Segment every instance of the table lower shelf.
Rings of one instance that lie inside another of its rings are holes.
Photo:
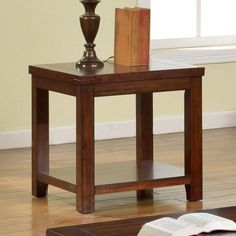
[[[133,161],[127,161],[125,162],[121,162],[101,164],[95,166],[95,194],[100,194],[135,190],[150,189],[158,187],[170,186],[177,185],[190,184],[190,176],[184,176],[184,171],[180,168],[168,165],[155,161],[143,161],[139,162]],[[38,181],[49,184],[66,190],[72,192],[76,193],[76,171],[75,167],[71,168],[60,168],[52,169],[48,172],[38,172]]]

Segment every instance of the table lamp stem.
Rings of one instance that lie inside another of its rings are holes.
[[[80,22],[82,31],[86,41],[85,45],[85,50],[82,58],[77,62],[76,66],[80,69],[86,69],[101,68],[104,66],[103,62],[98,59],[95,52],[94,47],[96,46],[94,43],[99,27],[100,21],[100,16],[96,15],[95,13],[95,9],[100,0],[80,0],[80,1],[83,5],[85,9],[85,13],[80,17]]]

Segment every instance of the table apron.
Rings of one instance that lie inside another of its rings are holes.
[[[37,77],[32,79],[36,79],[37,88],[38,88],[51,91],[60,93],[73,96],[76,96],[76,85],[71,83],[61,82],[63,81],[58,81],[50,79]]]
[[[96,84],[95,87],[95,96],[101,96],[120,95],[127,94],[144,93],[155,92],[170,91],[185,90],[190,89],[191,79],[189,78],[181,78],[177,79],[172,79],[150,80],[145,81],[123,82],[112,83],[102,84]]]
[[[143,81],[125,82],[121,82],[101,84],[95,84],[94,89],[94,97],[103,96],[117,95],[130,94],[141,93],[156,92],[173,91],[182,90],[186,90],[190,89],[191,80],[198,78],[187,78],[169,79],[151,80]],[[76,87],[80,85],[67,83],[50,79],[37,77],[38,78],[32,78],[37,80],[37,88],[56,92],[72,96],[76,96]]]

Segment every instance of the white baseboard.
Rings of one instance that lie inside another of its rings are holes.
[[[122,122],[98,123],[95,127],[95,139],[98,140],[118,138],[127,137],[131,137],[135,136],[135,121],[126,121]],[[31,147],[31,130],[18,130],[20,131],[0,132],[0,149],[6,149],[27,147]],[[228,112],[223,112],[207,113],[203,115],[203,129],[208,129],[230,127],[236,126],[236,111],[226,111]],[[176,116],[174,117],[168,117],[154,118],[154,126],[153,130],[154,134],[172,133],[177,132],[182,132],[184,125],[183,116]],[[75,142],[75,126],[68,126],[66,127],[59,127],[50,129],[50,144],[55,144],[70,143]]]

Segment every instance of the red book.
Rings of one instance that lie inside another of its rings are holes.
[[[147,65],[149,64],[150,50],[150,9],[141,8],[140,11],[140,48],[141,46],[140,53],[140,64],[143,65]]]

